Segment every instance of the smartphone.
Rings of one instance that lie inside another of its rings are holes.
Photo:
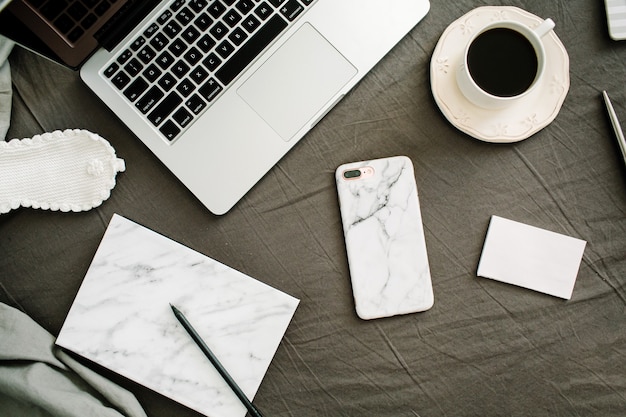
[[[351,282],[356,311],[359,317],[365,320],[424,311],[432,307],[434,300],[422,220],[412,161],[404,155],[345,164],[338,167],[335,174]]]

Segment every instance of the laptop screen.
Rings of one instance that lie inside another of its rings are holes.
[[[152,10],[159,4],[161,0],[75,0],[63,2],[56,0],[0,0],[0,34],[33,51],[71,68],[78,68],[97,48],[102,47],[111,50]]]

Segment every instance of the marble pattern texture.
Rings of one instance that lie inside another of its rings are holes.
[[[434,301],[428,259],[413,167],[410,158],[400,156],[344,165],[337,170],[336,178],[341,208],[342,219],[355,304],[359,317],[369,319],[429,310]],[[348,170],[367,168],[373,169],[374,174],[366,178],[345,179],[342,173]]]
[[[171,302],[182,311],[247,396],[252,399],[256,393],[297,307],[299,300],[118,215],[114,214],[59,334],[56,344],[149,388],[207,416],[216,417],[246,416],[246,409],[176,319],[170,307]]]

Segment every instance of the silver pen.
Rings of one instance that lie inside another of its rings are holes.
[[[603,91],[602,93],[607,110],[616,136],[618,141],[619,146],[621,150],[625,165],[626,163],[626,141],[619,121],[606,91]]]

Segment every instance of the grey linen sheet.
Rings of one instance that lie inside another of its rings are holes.
[[[59,348],[54,345],[54,337],[25,314],[0,302],[0,411],[3,416],[19,417],[23,416],[60,417],[146,417],[145,413],[133,394],[90,369],[79,363]]]

